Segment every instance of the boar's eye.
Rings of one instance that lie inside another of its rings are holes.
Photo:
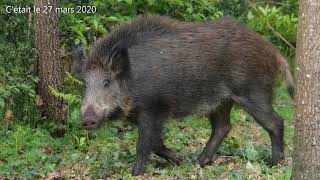
[[[103,81],[105,89],[107,87],[108,87],[111,81],[108,77],[107,79],[106,79]]]
[[[82,83],[85,90],[87,88],[87,84],[84,80],[83,83]]]

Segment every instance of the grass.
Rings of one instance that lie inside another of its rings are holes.
[[[74,110],[71,115],[69,127],[64,137],[54,138],[49,134],[52,129],[49,123],[33,128],[28,125],[16,122],[9,128],[1,121],[0,126],[0,178],[49,179],[54,177],[90,179],[109,177],[113,179],[133,179],[130,174],[135,158],[135,149],[137,138],[137,128],[126,121],[117,121],[106,125],[99,130],[91,133],[80,129],[78,114],[79,110]],[[280,85],[276,90],[276,97],[274,103],[275,110],[285,119],[285,147],[286,161],[281,165],[271,168],[266,165],[271,153],[270,141],[267,133],[245,112],[239,106],[232,109],[232,119],[233,129],[221,147],[215,160],[209,165],[203,168],[193,164],[192,159],[200,153],[211,133],[209,121],[204,117],[190,116],[183,119],[169,121],[166,125],[164,136],[166,145],[179,153],[184,159],[182,166],[175,166],[152,154],[150,161],[146,167],[145,177],[153,177],[157,179],[177,178],[184,179],[273,179],[290,179],[291,173],[291,162],[294,114],[292,101],[288,96],[284,86]]]

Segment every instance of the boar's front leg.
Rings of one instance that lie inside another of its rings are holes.
[[[136,157],[136,161],[132,171],[132,175],[135,176],[139,175],[143,175],[144,171],[144,166],[147,161],[150,154],[152,152],[163,158],[164,158],[175,165],[180,165],[182,160],[176,153],[167,148],[164,144],[161,136],[162,134],[162,129],[164,120],[167,116],[167,112],[164,107],[160,112],[157,107],[157,111],[152,111],[152,107],[151,111],[144,111],[139,114],[137,120],[139,137],[136,149],[137,154]]]
[[[158,119],[156,119],[152,113],[145,112],[141,112],[137,119],[138,125],[138,132],[139,136],[138,141],[136,148],[136,161],[134,166],[132,170],[132,175],[134,176],[143,175],[144,171],[144,166],[147,161],[150,154],[152,150],[152,145],[154,140],[159,138],[155,137],[159,133],[155,133],[159,127],[158,128],[159,123]]]

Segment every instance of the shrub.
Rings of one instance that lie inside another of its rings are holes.
[[[282,6],[280,7],[265,5],[267,6],[258,6],[252,5],[248,13],[248,24],[250,27],[270,40],[283,52],[289,57],[293,57],[295,48],[296,41],[297,26],[298,18],[296,13],[285,14]]]
[[[129,0],[91,0],[87,1],[75,2],[62,1],[62,7],[75,7],[78,5],[88,5],[97,7],[97,13],[93,14],[62,14],[60,23],[62,31],[62,38],[64,47],[69,48],[74,45],[82,44],[83,45],[91,45],[97,38],[103,34],[110,32],[113,26],[130,20],[131,18],[140,14],[159,14],[168,16],[185,21],[195,21],[200,22],[213,20],[224,15],[230,15],[238,18],[242,21],[246,21],[247,13],[247,4],[245,0],[233,0],[231,1],[221,0],[143,0],[135,1]]]

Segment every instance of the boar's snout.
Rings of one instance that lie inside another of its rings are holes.
[[[90,130],[97,129],[99,125],[100,125],[103,120],[103,116],[101,116],[97,115],[94,111],[88,111],[84,113],[81,119],[82,119],[81,124],[81,126],[82,128]]]
[[[89,118],[91,117],[84,119],[81,123],[81,127],[85,129],[92,130],[97,128],[99,124],[99,120],[94,118]]]

